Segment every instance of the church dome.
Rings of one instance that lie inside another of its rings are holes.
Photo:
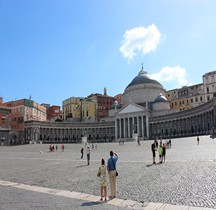
[[[142,68],[138,75],[137,75],[127,87],[127,88],[134,85],[149,83],[155,83],[160,85],[160,84],[159,82],[155,80],[150,78],[146,71],[142,70],[144,69]]]
[[[137,104],[141,104],[143,105],[141,106],[148,107],[148,104],[154,102],[155,99],[161,92],[164,96],[165,94],[165,90],[164,90],[162,85],[157,81],[153,79],[150,78],[146,71],[145,72],[142,66],[142,68],[138,74],[131,82],[126,88],[123,94],[123,98],[124,104],[128,104],[133,103]]]
[[[163,95],[160,93],[160,94],[154,101],[154,103],[159,102],[168,102],[167,98]]]
[[[161,93],[156,97],[155,101],[154,99],[153,107],[153,111],[159,111],[166,110],[170,110],[170,104],[166,97]]]

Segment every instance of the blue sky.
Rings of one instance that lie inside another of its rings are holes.
[[[125,88],[138,73],[142,64],[151,77],[157,79],[166,90],[174,89],[186,85],[201,83],[203,74],[216,69],[215,51],[216,47],[216,0],[166,0],[162,1],[154,0],[149,1],[145,0],[51,0],[0,0],[0,76],[1,80],[0,97],[4,98],[4,102],[32,97],[33,100],[39,103],[48,103],[52,105],[62,105],[62,101],[70,97],[85,97],[92,93],[102,93],[106,86],[108,95],[113,96],[119,93],[123,93]]]

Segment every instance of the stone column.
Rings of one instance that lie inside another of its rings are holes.
[[[149,138],[149,118],[150,117],[146,116],[146,136],[148,140]]]
[[[137,131],[138,137],[140,134],[140,127],[139,116],[137,116]]]
[[[132,127],[133,125],[132,132],[132,136],[133,136],[135,128],[134,121],[134,117],[132,115]]]
[[[119,138],[118,137],[117,134],[118,134],[117,130],[118,132],[118,127],[117,120],[119,119],[115,119],[115,139]]]
[[[126,138],[126,118],[123,118],[124,124],[123,122],[124,128],[124,136],[122,137]]]
[[[128,117],[128,138],[130,138],[130,117]]]
[[[141,134],[144,139],[144,127],[143,124],[144,126],[143,119],[144,121],[144,116],[141,116]]]
[[[120,131],[120,137],[121,139],[122,131],[121,133],[122,129],[121,118],[119,119]]]

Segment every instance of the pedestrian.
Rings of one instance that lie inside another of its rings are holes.
[[[81,159],[83,159],[84,149],[82,146],[81,151]]]
[[[115,198],[116,196],[116,178],[117,174],[116,167],[116,163],[118,159],[118,155],[112,151],[110,151],[110,157],[107,162],[107,168],[110,182],[110,186],[111,194],[110,199]]]
[[[105,161],[102,157],[101,163],[101,167],[100,165],[97,176],[100,177],[100,191],[101,197],[100,199],[102,202],[103,198],[103,196],[105,201],[106,201],[107,189],[106,191],[107,187],[106,188],[107,184],[106,171]]]
[[[158,149],[159,157],[159,163],[162,163],[162,155],[163,151],[162,146],[161,144]]]
[[[153,164],[156,164],[155,160],[156,154],[156,141],[154,141],[151,146],[152,153],[153,157]]]
[[[165,162],[166,150],[166,145],[167,144],[163,143],[162,150],[162,161]]]
[[[86,150],[87,156],[87,163],[89,166],[90,162],[90,150],[89,145]]]
[[[171,148],[171,139],[169,139],[169,148]]]
[[[200,140],[198,135],[197,138],[197,145],[199,145],[199,140]]]
[[[162,147],[162,138],[160,138],[160,142],[159,146]]]
[[[137,140],[138,146],[142,145],[140,143],[140,137],[138,137]]]
[[[64,151],[64,145],[63,143],[61,147],[62,151],[63,153]]]
[[[56,145],[56,152],[58,149],[58,145]]]

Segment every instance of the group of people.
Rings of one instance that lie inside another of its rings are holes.
[[[100,177],[100,192],[101,196],[100,200],[102,201],[104,197],[105,202],[107,199],[107,171],[108,173],[110,186],[111,196],[108,198],[112,199],[116,197],[116,176],[118,176],[118,174],[116,168],[116,163],[118,159],[118,155],[115,152],[111,151],[110,152],[110,156],[107,162],[107,167],[105,161],[102,157],[100,168],[98,170],[97,176]],[[88,144],[86,149],[87,159],[87,163],[89,166],[90,162],[90,148]],[[84,147],[82,147],[81,150],[81,159],[83,159],[84,153]]]
[[[55,150],[58,151],[58,145],[56,145],[56,147],[52,144],[50,144],[49,148],[49,152],[54,152]],[[64,152],[64,144],[61,145],[62,152]]]
[[[163,143],[161,138],[159,144],[158,143],[157,139],[155,140],[154,141],[151,146],[151,148],[153,156],[153,164],[156,164],[156,152],[158,152],[159,158],[159,162],[160,164],[164,162],[165,162],[166,152],[167,146],[168,144],[170,149],[171,147],[171,140],[167,141],[169,142]]]
[[[102,201],[104,197],[105,202],[107,199],[107,171],[108,173],[110,185],[110,191],[111,196],[108,198],[112,199],[116,197],[116,178],[118,175],[118,173],[116,169],[116,163],[118,159],[118,155],[115,152],[111,151],[110,152],[110,156],[107,162],[107,166],[105,165],[105,161],[102,157],[101,164],[101,166],[99,167],[97,176],[100,177],[100,192],[101,196],[100,200]]]
[[[118,155],[115,152],[111,151],[110,152],[110,157],[107,162],[107,167],[105,161],[102,157],[100,168],[98,170],[97,176],[100,177],[100,192],[101,196],[100,200],[102,201],[104,197],[105,202],[107,199],[107,171],[109,177],[111,196],[108,198],[112,199],[116,197],[116,176],[118,176],[118,174],[116,168],[116,163],[118,159]],[[89,166],[90,162],[90,149],[89,144],[86,149],[87,159],[87,163]],[[84,153],[84,147],[82,147],[81,150],[81,159],[83,159]]]

